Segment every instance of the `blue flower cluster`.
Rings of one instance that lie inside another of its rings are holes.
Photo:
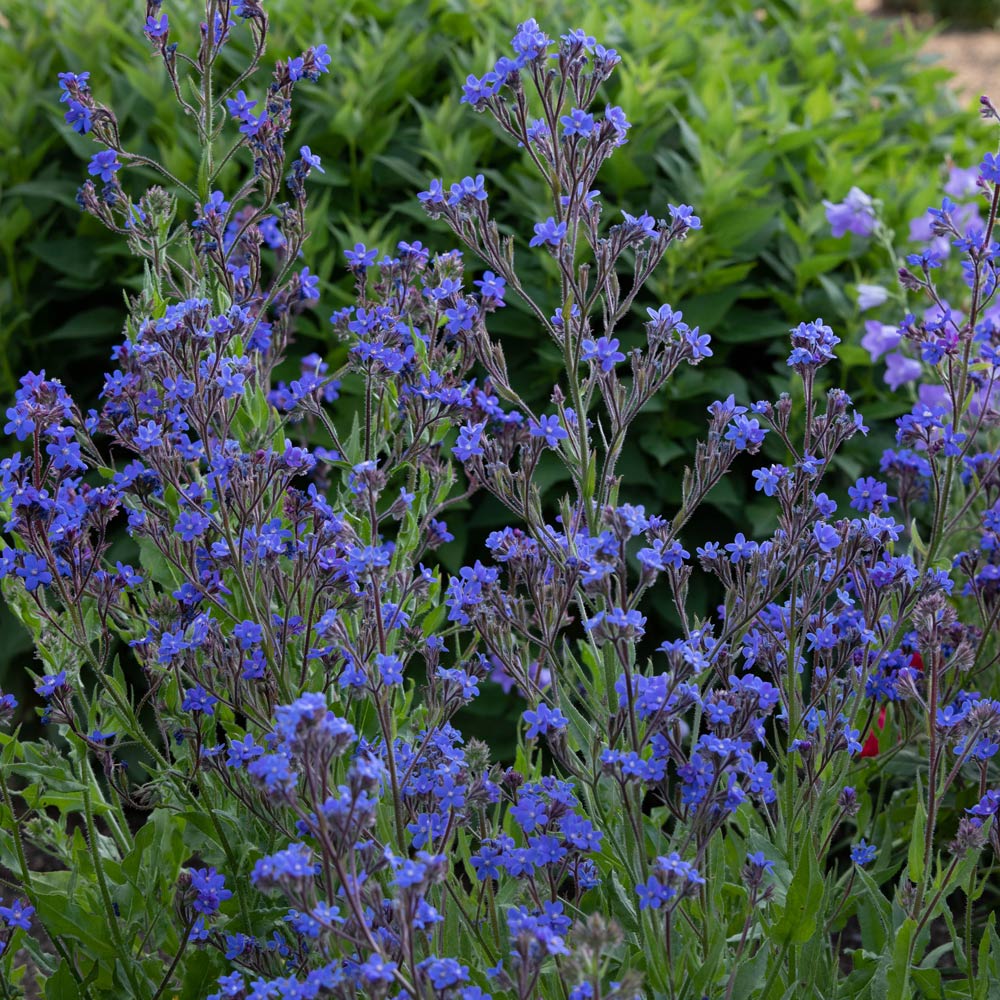
[[[883,833],[845,779],[900,732],[927,731],[933,795],[951,791],[967,765],[981,772],[979,799],[958,824],[955,856],[995,838],[1000,796],[985,785],[1000,744],[1000,702],[979,691],[984,633],[996,627],[1000,576],[1000,458],[973,445],[993,420],[998,326],[984,312],[967,323],[933,289],[945,253],[939,245],[912,259],[903,283],[931,294],[937,310],[897,330],[948,383],[902,416],[877,478],[853,467],[846,492],[837,477],[843,445],[870,430],[845,391],[823,384],[840,339],[820,317],[791,329],[787,366],[803,392],[740,405],[734,394],[712,402],[670,515],[621,500],[623,444],[643,411],[681,366],[713,357],[711,339],[668,302],[649,308],[637,339],[619,328],[656,265],[702,224],[689,204],[603,220],[597,171],[630,135],[623,109],[594,102],[621,58],[578,28],[554,39],[528,19],[490,71],[467,79],[461,97],[528,152],[552,193],[551,212],[526,239],[558,274],[559,302],[534,302],[514,269],[516,234],[499,233],[483,173],[431,183],[416,198],[485,265],[473,279],[464,255],[400,240],[389,254],[360,242],[343,249],[356,300],[329,316],[339,349],[283,367],[297,316],[321,299],[321,278],[301,262],[309,179],[323,164],[310,145],[286,155],[294,87],[330,70],[323,44],[277,65],[267,91],[251,99],[245,74],[218,96],[250,179],[229,194],[208,177],[189,219],[175,221],[177,202],[155,186],[134,201],[121,180],[148,160],[123,148],[113,113],[93,100],[86,73],[59,75],[68,126],[100,143],[78,200],[147,260],[149,281],[132,306],[96,408],[84,412],[45,371],[23,377],[4,429],[24,447],[0,464],[5,536],[0,571],[23,619],[64,644],[34,685],[47,721],[102,764],[111,792],[130,804],[147,790],[127,768],[123,749],[138,744],[166,818],[226,804],[198,828],[172,898],[184,941],[160,988],[165,992],[190,946],[219,973],[213,1000],[295,1000],[325,996],[452,1000],[561,996],[581,1000],[676,995],[674,943],[710,964],[706,934],[696,932],[728,871],[733,909],[720,919],[737,956],[784,921],[760,917],[816,846],[798,818],[824,806],[822,855],[850,820],[861,826],[836,849],[858,869],[876,862]],[[563,364],[541,410],[528,404],[488,319],[519,295]],[[777,517],[718,540],[701,538],[694,514],[713,488],[742,465]],[[489,746],[463,737],[457,721],[491,683],[519,698],[513,766],[492,765]],[[927,224],[974,265],[963,273],[987,299],[994,293],[997,246],[947,199]],[[210,6],[189,70],[206,74],[234,29],[247,29],[259,60],[268,21],[256,0]],[[467,499],[481,489],[510,515],[463,564],[449,553]],[[877,232],[877,204],[856,188],[826,211],[836,236]],[[182,98],[171,19],[151,1],[143,31]],[[128,643],[146,688],[135,704],[111,657],[118,640]],[[0,906],[0,950],[30,925],[31,905]],[[968,512],[967,550],[945,559],[944,540]],[[118,527],[138,550],[135,566],[112,557]],[[691,586],[722,594],[721,604],[693,614]],[[565,496],[549,509],[538,490],[555,469]],[[1000,185],[1000,166],[987,158],[974,183]],[[788,844],[758,847],[766,831],[788,830]],[[986,629],[961,622],[958,608],[976,606]],[[0,722],[13,718],[18,702],[0,692]],[[633,974],[636,950],[645,951],[646,987]],[[118,844],[91,843],[94,866]],[[234,813],[241,823],[238,850],[227,838]],[[710,989],[733,997],[718,967]],[[868,285],[865,309],[888,300]],[[931,538],[917,529],[929,501]]]

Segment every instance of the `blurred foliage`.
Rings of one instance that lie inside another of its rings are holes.
[[[579,25],[622,54],[624,60],[606,95],[634,121],[630,142],[606,165],[601,184],[606,220],[617,221],[621,209],[665,215],[667,202],[694,204],[705,229],[672,252],[639,308],[669,302],[713,336],[715,358],[684,372],[649,411],[641,433],[619,465],[628,499],[669,513],[692,438],[704,432],[704,407],[731,392],[744,401],[774,396],[789,383],[783,358],[788,327],[822,315],[845,340],[840,370],[830,372],[877,419],[909,408],[905,400],[889,399],[858,343],[861,325],[850,287],[866,269],[867,241],[831,238],[821,201],[841,199],[853,184],[882,199],[888,224],[899,227],[934,201],[947,157],[967,166],[981,129],[975,113],[961,113],[946,86],[947,72],[920,63],[918,34],[856,15],[850,0],[607,0],[602,4],[512,2],[502,10],[487,0],[344,0],[335,4],[271,0],[272,36],[265,66],[323,40],[333,56],[330,76],[302,88],[290,149],[306,142],[322,156],[326,174],[312,174],[312,230],[307,263],[325,281],[322,308],[300,324],[299,350],[325,350],[336,363],[344,349],[330,338],[326,316],[352,298],[341,251],[359,241],[388,250],[405,237],[445,251],[452,243],[442,224],[428,223],[415,197],[433,175],[451,181],[482,170],[500,228],[528,239],[534,222],[550,214],[539,181],[497,131],[459,102],[464,76],[484,73],[504,51],[518,21],[537,15],[551,35]],[[138,288],[139,274],[122,241],[82,214],[73,200],[95,146],[63,124],[56,72],[90,70],[94,95],[118,114],[127,149],[158,158],[180,177],[193,177],[197,166],[192,134],[140,29],[144,6],[132,0],[9,0],[0,23],[0,380],[0,394],[8,398],[21,371],[42,368],[68,382],[83,408],[93,403],[123,319],[122,289]],[[526,312],[512,301],[491,323],[522,374],[522,394],[543,401],[560,366]],[[692,525],[688,538],[731,536],[772,516],[749,489],[749,468],[716,488],[704,521]],[[442,553],[446,565],[458,565],[469,542],[503,518],[498,508],[482,503],[452,527],[457,540]],[[523,247],[522,274],[526,288],[555,309],[551,263]],[[873,470],[882,446],[875,434],[843,472],[853,477]],[[175,38],[191,38],[196,5],[190,1],[170,9]],[[0,622],[0,679],[18,650],[18,634]],[[639,320],[621,335],[627,349],[642,340]],[[252,98],[267,84],[264,70],[245,87]],[[123,176],[136,195],[154,177]]]
[[[881,0],[877,8],[878,14],[897,15],[915,15],[934,18],[946,29],[969,30],[984,30],[995,29],[1000,21],[1000,0]]]

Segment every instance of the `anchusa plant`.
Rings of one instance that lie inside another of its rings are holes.
[[[1000,490],[996,395],[998,327],[990,322],[1000,170],[989,156],[969,183],[989,202],[980,227],[961,231],[947,202],[933,225],[962,255],[970,304],[946,310],[935,283],[936,250],[901,274],[905,292],[928,294],[942,317],[905,324],[917,367],[937,393],[899,420],[898,447],[843,491],[851,438],[871,432],[845,392],[825,381],[840,337],[819,318],[791,330],[788,391],[774,400],[715,400],[672,511],[631,505],[619,464],[630,429],[680,366],[711,363],[711,341],[673,305],[640,299],[648,275],[702,224],[686,203],[635,214],[601,204],[597,175],[632,129],[625,112],[598,97],[621,57],[578,28],[552,39],[533,19],[518,25],[511,51],[463,87],[463,100],[523,148],[551,193],[551,214],[509,234],[494,224],[484,174],[433,180],[416,197],[475,258],[401,242],[390,254],[358,244],[345,251],[356,301],[333,312],[331,352],[285,360],[297,313],[317,307],[321,285],[303,261],[310,173],[322,170],[321,151],[285,149],[296,87],[318,81],[330,61],[321,44],[276,67],[266,88],[255,84],[268,22],[259,3],[208,0],[196,44],[186,52],[160,2],[149,2],[143,31],[195,128],[203,156],[197,178],[181,179],[128,148],[85,72],[60,74],[67,125],[98,142],[79,203],[123,237],[147,265],[96,409],[84,410],[44,371],[24,376],[5,428],[23,447],[2,464],[4,596],[35,639],[44,742],[2,736],[2,854],[15,899],[0,906],[3,992],[18,995],[29,953],[51,996],[478,1000],[956,996],[982,998],[1000,971],[1000,940],[982,913],[998,842],[1000,700],[995,700],[1000,579]],[[488,328],[510,295],[521,298],[563,362],[545,411],[535,412],[519,392],[517,364]],[[773,520],[720,539],[689,538],[694,511],[727,475],[746,475],[773,504]],[[461,735],[462,710],[495,682],[524,700],[513,760]],[[438,553],[474,491],[490,493],[510,515],[468,565],[449,569]],[[876,233],[876,204],[860,191],[827,210],[837,233]],[[532,265],[558,275],[559,301],[535,302],[523,278]],[[718,595],[711,616],[689,611],[692,585]],[[556,509],[542,504],[540,481],[568,484]],[[238,72],[226,47],[240,35],[253,58]],[[673,623],[667,636],[646,629],[654,605]],[[0,718],[15,723],[22,709],[3,695]],[[158,169],[164,187],[134,187]]]

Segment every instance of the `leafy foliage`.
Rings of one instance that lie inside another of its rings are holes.
[[[122,121],[84,74],[60,74],[66,120],[107,147],[91,158],[79,201],[144,263],[97,407],[78,406],[59,379],[23,375],[5,428],[22,446],[0,465],[0,577],[8,606],[32,638],[44,736],[20,731],[0,739],[0,861],[13,876],[16,898],[0,904],[0,987],[19,991],[27,947],[54,997],[342,998],[564,1000],[810,995],[983,997],[998,971],[995,923],[977,913],[1000,854],[998,623],[1000,616],[1000,310],[998,306],[1000,161],[990,153],[970,173],[948,173],[964,200],[931,211],[930,242],[898,273],[904,292],[932,303],[895,330],[895,366],[926,380],[872,475],[841,492],[839,454],[870,470],[850,441],[873,433],[843,388],[827,386],[842,339],[822,319],[797,323],[770,371],[732,374],[743,339],[718,342],[658,294],[639,335],[631,321],[659,264],[698,247],[704,220],[677,195],[661,212],[634,215],[592,190],[605,164],[636,148],[624,109],[595,99],[622,59],[579,28],[552,39],[530,18],[484,77],[468,76],[462,96],[531,160],[548,204],[532,215],[506,174],[430,181],[417,200],[472,253],[434,253],[411,239],[382,256],[359,240],[345,251],[352,295],[332,316],[331,350],[285,360],[299,325],[319,341],[319,280],[298,257],[307,240],[308,191],[325,183],[324,157],[291,142],[292,106],[333,62],[324,44],[277,63],[262,111],[239,88],[236,36],[260,59],[268,19],[257,0],[206,0],[206,24],[180,62],[166,35],[184,30],[150,3],[145,31],[191,121],[164,165],[119,138]],[[650,407],[664,396],[691,421],[684,471],[648,512],[627,470],[629,434],[674,419]],[[843,201],[803,201],[800,223],[822,212],[837,263],[868,245],[838,242],[848,230],[897,254],[877,205],[854,183]],[[454,726],[491,681],[518,692],[509,767]],[[483,545],[451,535],[474,495],[487,492],[505,518]],[[757,524],[727,533],[725,484],[751,481],[768,509]],[[755,263],[718,268],[702,259],[729,324]],[[688,178],[710,205],[729,168],[697,144]],[[727,388],[696,424],[694,372],[712,364]],[[749,210],[762,191],[740,203],[761,241],[783,235]],[[0,722],[25,717],[16,698],[0,691]],[[800,299],[822,272],[803,257]],[[123,520],[135,566],[115,557]],[[521,357],[529,324],[543,346]],[[776,398],[745,398],[759,379]],[[132,649],[138,670],[122,669],[121,648]],[[669,629],[652,614],[670,606]]]

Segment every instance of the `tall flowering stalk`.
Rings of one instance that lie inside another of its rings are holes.
[[[996,164],[985,160],[979,183],[992,202],[985,230],[951,234],[969,262],[970,320],[940,326],[947,408],[914,409],[882,467],[894,485],[863,475],[843,494],[835,471],[851,438],[870,431],[845,392],[824,382],[840,338],[820,318],[793,329],[787,362],[799,400],[714,401],[673,510],[658,514],[630,504],[618,465],[628,433],[679,367],[711,359],[710,339],[670,304],[647,305],[641,335],[628,323],[651,271],[701,224],[691,205],[603,221],[597,173],[633,128],[624,111],[597,97],[621,58],[579,29],[552,40],[533,19],[518,26],[511,53],[463,87],[463,99],[523,147],[551,193],[552,215],[502,236],[481,174],[431,183],[417,197],[487,268],[467,286],[465,257],[402,241],[389,255],[359,244],[345,252],[357,302],[331,315],[341,368],[314,354],[286,362],[296,315],[320,299],[319,279],[303,266],[309,174],[323,169],[318,151],[285,152],[295,86],[317,81],[330,62],[322,44],[278,65],[263,94],[251,83],[265,50],[268,17],[257,3],[207,0],[197,50],[184,54],[159,3],[148,4],[145,31],[204,150],[197,175],[133,196],[125,182],[133,165],[163,169],[127,151],[112,111],[96,102],[87,73],[60,75],[67,124],[100,143],[79,200],[148,262],[96,409],[85,412],[44,372],[24,376],[6,427],[25,449],[1,465],[7,542],[0,555],[5,597],[36,640],[48,742],[3,737],[4,862],[17,870],[20,897],[1,911],[5,991],[14,983],[12,943],[29,945],[44,974],[67,996],[356,997],[553,1000],[821,995],[933,995],[945,972],[956,995],[977,997],[997,964],[990,935],[973,940],[973,906],[993,865],[980,859],[988,837],[998,849],[990,761],[1000,746],[1000,702],[995,701],[997,586],[996,328],[979,323],[995,289]],[[546,413],[526,405],[514,360],[487,327],[510,294],[520,297],[563,360]],[[773,529],[750,524],[732,540],[693,540],[692,517],[710,491],[756,456],[755,490],[776,502]],[[461,737],[460,711],[498,681],[524,698],[515,760],[494,764],[488,745]],[[478,490],[493,495],[511,515],[467,566],[448,574],[434,552],[453,537],[447,523]],[[930,947],[931,930],[959,886],[969,899],[951,970]],[[557,278],[558,300],[539,303],[528,294],[516,252],[523,239]],[[839,233],[872,234],[874,204],[859,191],[828,212]],[[248,32],[253,61],[243,73],[222,70],[218,56],[235,32]],[[546,506],[538,481],[557,463],[570,486],[556,508]],[[721,595],[714,614],[695,615],[687,596],[695,580]],[[917,759],[871,747],[876,719]],[[903,283],[935,296],[930,256]],[[24,843],[41,845],[61,871],[32,871]],[[648,611],[667,608],[673,635],[652,637]],[[853,926],[864,938],[847,975],[842,963]],[[33,915],[46,928],[54,955],[27,935]]]

